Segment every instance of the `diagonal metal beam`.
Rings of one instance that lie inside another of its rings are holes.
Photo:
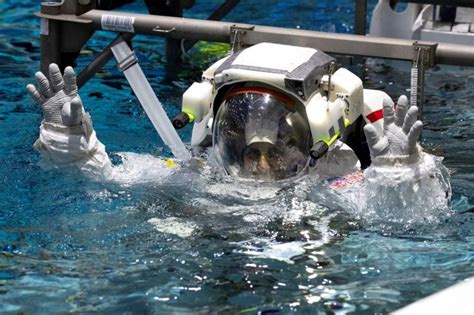
[[[77,78],[77,84],[79,89],[91,78],[95,75],[100,68],[106,64],[109,60],[113,58],[113,54],[111,48],[117,44],[123,41],[128,42],[133,38],[135,34],[131,33],[121,33],[92,61],[86,68],[81,71]]]
[[[218,21],[219,21],[229,13],[240,1],[241,0],[227,0],[207,18],[207,20]],[[187,51],[195,45],[198,40],[193,40],[191,41],[186,41],[184,44],[184,50]]]

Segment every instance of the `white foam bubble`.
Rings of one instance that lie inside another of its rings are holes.
[[[305,247],[306,243],[298,241],[282,243],[274,242],[264,239],[258,240],[259,245],[246,242],[241,244],[243,249],[238,251],[253,257],[273,259],[285,262],[289,264],[294,264],[292,258],[301,255],[305,253]]]
[[[197,226],[191,222],[187,220],[174,217],[168,217],[163,219],[159,218],[152,218],[147,221],[148,223],[152,224],[155,229],[160,232],[165,233],[172,234],[178,236],[182,238],[187,238],[191,236],[197,228]]]

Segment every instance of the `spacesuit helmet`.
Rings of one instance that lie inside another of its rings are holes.
[[[248,83],[244,86],[234,87],[228,91],[221,101],[214,119],[213,136],[213,144],[217,159],[230,175],[267,181],[281,180],[295,176],[305,170],[309,160],[309,153],[312,141],[310,129],[303,105],[291,96],[269,86],[253,85]]]

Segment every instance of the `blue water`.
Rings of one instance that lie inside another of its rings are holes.
[[[247,188],[214,174],[197,174],[191,170],[174,176],[129,185],[121,183],[97,182],[72,172],[44,171],[37,164],[39,157],[32,147],[37,135],[42,113],[29,99],[24,89],[39,68],[39,21],[33,15],[40,1],[0,1],[0,157],[0,313],[62,313],[69,312],[132,313],[213,313],[384,314],[474,275],[474,216],[471,210],[474,203],[473,133],[474,69],[442,66],[429,71],[427,75],[425,122],[422,143],[427,151],[445,158],[444,163],[450,171],[453,191],[452,214],[429,224],[406,225],[395,231],[377,223],[368,225],[354,218],[344,205],[327,202],[322,192],[309,200],[305,194],[325,189],[317,184],[304,181],[294,187],[284,187],[275,194],[274,187]],[[128,159],[137,162],[144,178],[154,177],[153,160],[146,155],[169,155],[114,63],[110,62],[80,92],[87,110],[91,113],[98,136],[117,165]],[[237,8],[225,18],[230,21],[327,31],[352,32],[353,1],[267,1],[241,1]],[[181,95],[192,82],[199,79],[201,70],[215,59],[198,48],[189,53],[183,67],[167,75],[164,66],[163,41],[138,36],[133,44],[141,65],[170,116],[179,111]],[[393,63],[380,72],[369,70],[366,75],[366,86],[383,89],[395,98],[409,87],[409,63]],[[97,32],[79,57],[77,69],[81,69],[110,41],[112,35]],[[185,14],[189,17],[205,18],[221,1],[199,1]],[[127,5],[126,10],[145,12],[143,3]],[[189,142],[191,128],[187,127],[179,134]],[[135,152],[141,155],[125,156],[118,152]]]

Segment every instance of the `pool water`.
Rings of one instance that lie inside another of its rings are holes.
[[[99,139],[104,143],[115,164],[124,167],[135,181],[95,181],[72,171],[44,170],[38,166],[39,157],[32,147],[37,135],[42,113],[26,94],[25,85],[32,82],[39,65],[39,20],[32,15],[39,7],[39,1],[2,0],[0,4],[0,124],[2,128],[0,151],[0,313],[54,313],[77,312],[183,314],[189,313],[256,314],[284,313],[307,314],[384,314],[474,275],[473,153],[474,147],[474,110],[471,102],[474,98],[474,69],[441,66],[427,72],[426,102],[422,143],[426,151],[445,158],[444,165],[450,170],[453,195],[451,209],[442,214],[434,208],[429,221],[414,215],[395,228],[388,227],[384,222],[359,220],[347,205],[331,201],[327,188],[306,178],[293,185],[279,187],[236,182],[205,168],[199,171],[191,168],[172,174],[156,166],[156,156],[170,156],[124,79],[112,61],[79,91],[87,110],[91,113]],[[271,1],[242,1],[225,19],[229,21],[326,31],[352,32],[353,1]],[[164,69],[163,40],[137,36],[134,45],[142,67],[171,118],[179,111],[182,94],[191,83],[199,79],[202,70],[226,49],[222,45],[201,44],[187,55],[182,67],[169,74]],[[409,89],[409,63],[396,62],[369,69],[365,75],[366,87],[385,89],[394,99]],[[98,32],[78,58],[77,68],[82,69],[111,40],[112,35]],[[185,14],[189,17],[206,18],[222,1],[197,1],[195,6]],[[147,11],[139,1],[122,8],[138,12]],[[190,141],[191,126],[179,132],[183,139]]]

